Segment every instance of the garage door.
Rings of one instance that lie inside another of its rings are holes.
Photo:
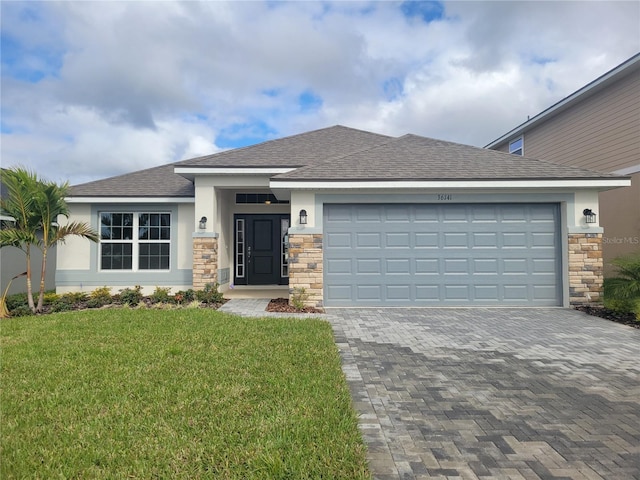
[[[561,290],[559,226],[559,207],[555,204],[354,204],[347,205],[326,204],[324,208],[324,302],[326,306],[423,306],[506,305],[553,306],[561,304]]]

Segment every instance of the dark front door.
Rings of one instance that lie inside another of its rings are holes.
[[[287,259],[286,245],[284,239],[289,223],[289,215],[277,214],[260,215],[239,214],[235,216],[236,236],[236,260],[235,285],[259,285],[282,284],[288,283]]]

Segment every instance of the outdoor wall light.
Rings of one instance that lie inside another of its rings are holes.
[[[204,216],[200,218],[199,224],[199,228],[203,230],[207,228],[206,227],[207,217]]]
[[[596,215],[592,210],[587,208],[583,210],[583,215],[585,216],[585,220],[587,224],[591,224],[596,223]]]
[[[303,225],[307,224],[307,211],[303,209],[301,209],[299,216],[300,214],[299,221],[302,226]]]

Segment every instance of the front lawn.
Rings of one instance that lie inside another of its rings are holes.
[[[338,479],[370,478],[366,465],[366,452],[360,434],[329,323],[317,320],[283,319],[246,319],[204,309],[158,310],[113,309],[75,312],[1,320],[0,478],[211,478],[222,479],[309,478]]]

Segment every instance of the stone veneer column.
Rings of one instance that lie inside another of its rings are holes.
[[[573,233],[568,235],[569,257],[569,287],[570,305],[580,305],[598,303],[602,301],[603,275],[602,234],[598,233]]]
[[[198,290],[202,290],[208,283],[213,284],[217,282],[218,254],[218,238],[211,236],[193,236],[193,266],[192,275],[193,289]]]
[[[296,294],[296,289],[304,288],[308,297],[305,302],[305,306],[322,307],[323,297],[323,258],[322,243],[323,239],[322,234],[291,234],[289,237],[289,298],[291,303],[292,296]]]

